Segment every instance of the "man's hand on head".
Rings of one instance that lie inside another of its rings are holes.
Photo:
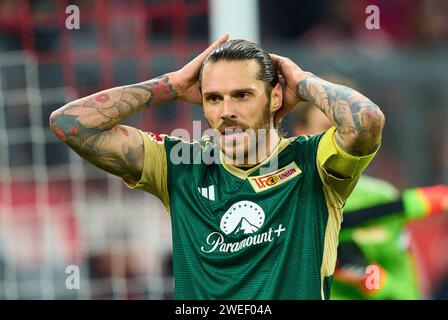
[[[298,82],[307,76],[311,75],[310,73],[304,71],[296,64],[288,58],[284,57],[274,54],[269,54],[277,67],[279,75],[279,80],[281,84],[283,91],[283,103],[282,108],[278,110],[275,116],[275,122],[279,123],[284,116],[288,113],[294,110],[298,103],[305,101],[299,97],[296,92],[296,86]]]
[[[293,110],[300,101],[307,101],[318,107],[336,127],[336,131],[335,138],[337,143],[343,150],[352,155],[359,156],[363,156],[371,154],[377,150],[380,144],[385,119],[384,115],[378,106],[362,94],[351,88],[326,81],[317,77],[310,72],[306,72],[289,59],[271,53],[271,58],[277,65],[279,74],[283,76],[285,82],[284,99],[282,108],[276,114],[276,124],[287,113]]]
[[[228,40],[229,36],[227,33],[213,43],[205,50],[194,59],[187,64],[179,70],[168,74],[169,77],[172,81],[173,86],[179,94],[179,99],[183,101],[189,102],[195,104],[202,104],[202,98],[199,86],[199,73],[203,63],[207,56],[216,48]]]

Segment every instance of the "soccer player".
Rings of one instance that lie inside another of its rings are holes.
[[[375,155],[380,145],[384,117],[377,105],[355,90],[328,82],[304,71],[290,59],[266,52],[260,46],[245,40],[230,40],[224,35],[182,69],[142,83],[106,90],[72,102],[51,113],[50,124],[55,134],[81,156],[100,168],[121,177],[130,188],[140,188],[159,197],[169,212],[172,226],[175,293],[177,299],[328,299],[332,275],[335,267],[338,236],[343,204],[355,185],[360,175]],[[144,132],[132,127],[120,125],[121,121],[136,112],[176,99],[202,105],[204,114],[214,134],[199,141],[188,142],[175,137]],[[324,112],[333,125],[326,133],[312,137],[302,136],[287,139],[280,137],[276,129],[282,118],[301,101],[310,101]]]
[[[414,258],[409,250],[409,236],[405,228],[407,222],[417,219],[421,219],[440,213],[448,213],[448,186],[440,185],[406,189],[401,193],[392,185],[386,181],[363,175],[347,200],[344,210],[344,219],[339,237],[338,256],[330,298],[335,300],[346,299],[421,299],[422,295],[419,286],[419,279],[415,266]],[[294,126],[294,133],[299,135],[304,134],[308,135],[321,133],[331,127],[331,123],[319,109],[311,104],[305,103],[295,115]],[[378,275],[373,277],[371,273],[366,273],[367,267],[373,265],[377,267]],[[343,78],[332,76],[338,83],[354,85]],[[368,286],[367,281],[372,281]],[[377,280],[377,284],[371,283]]]

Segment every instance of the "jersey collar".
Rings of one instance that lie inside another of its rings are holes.
[[[231,174],[241,179],[245,179],[261,167],[268,163],[289,145],[290,139],[280,138],[280,141],[269,157],[255,166],[247,170],[244,170],[233,165],[225,161],[224,153],[220,149],[220,161],[223,168]]]

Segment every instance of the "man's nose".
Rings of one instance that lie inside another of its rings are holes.
[[[224,97],[223,102],[223,106],[221,114],[221,119],[233,119],[237,118],[234,105],[232,101],[229,97]]]

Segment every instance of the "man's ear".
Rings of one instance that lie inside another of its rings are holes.
[[[283,101],[283,94],[282,89],[280,83],[276,83],[278,84],[271,90],[271,100],[270,107],[271,113],[274,113],[282,107]]]

